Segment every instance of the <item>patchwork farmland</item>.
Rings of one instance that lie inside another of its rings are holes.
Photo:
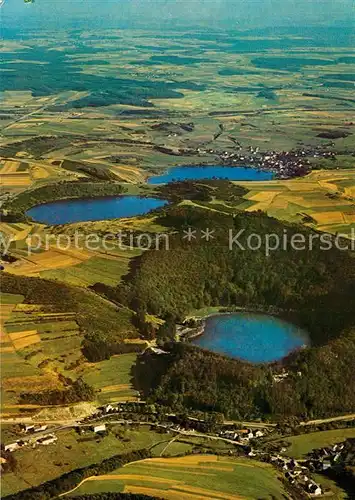
[[[85,330],[80,326],[82,322],[81,317],[83,313],[88,314],[85,303],[81,297],[82,303],[73,310],[64,312],[56,307],[55,299],[47,304],[25,303],[24,296],[2,293],[0,298],[2,306],[0,319],[1,326],[2,388],[2,416],[20,414],[24,411],[38,411],[40,407],[21,403],[21,394],[65,388],[68,376],[72,381],[82,377],[93,385],[98,402],[137,400],[137,392],[133,389],[130,371],[137,355],[131,354],[114,356],[109,360],[96,364],[93,369],[84,357],[81,350]],[[133,333],[125,326],[124,313],[120,315],[123,341]],[[102,304],[110,310],[110,314],[114,314],[113,306]],[[134,343],[141,343],[142,351],[146,344],[135,338]],[[90,300],[95,299],[89,295]],[[93,307],[94,301],[89,307]]]
[[[244,197],[246,201],[237,208],[250,212],[257,210],[261,210],[274,217],[291,222],[301,222],[318,230],[335,234],[339,232],[350,237],[355,229],[355,175],[353,170],[314,170],[307,176],[301,179],[277,180],[262,182],[253,182],[237,183],[244,186],[249,191]]]
[[[46,312],[42,305],[23,304],[24,297],[7,294],[1,294],[2,311],[1,318],[2,392],[3,390],[2,407],[3,415],[15,411],[20,412],[25,408],[17,404],[20,394],[24,392],[37,392],[41,390],[56,389],[63,389],[63,383],[60,378],[60,373],[65,374],[67,364],[72,359],[80,359],[80,344],[82,340],[78,325],[75,320],[75,313],[56,313]]]
[[[284,499],[285,492],[278,478],[278,474],[270,465],[242,458],[231,458],[214,455],[192,455],[173,458],[153,458],[129,464],[107,475],[91,477],[86,480],[70,494],[80,495],[107,492],[141,493],[168,500],[201,500],[206,498],[216,500],[234,500],[262,498],[269,499]]]
[[[56,244],[56,235],[52,235],[40,224],[0,223],[0,230],[6,239],[11,241],[11,254],[16,260],[10,263],[3,263],[5,271],[15,275],[39,277],[56,280],[70,284],[85,287],[100,282],[114,287],[128,271],[130,259],[140,254],[139,250],[112,245],[108,252],[103,245],[99,245],[97,249],[92,251],[85,248],[84,242],[80,242],[77,249],[72,241],[70,245],[61,244],[60,236],[58,236],[58,244]],[[34,248],[31,250],[32,244]]]

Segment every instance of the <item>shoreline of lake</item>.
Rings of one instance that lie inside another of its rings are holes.
[[[273,180],[275,177],[274,173],[265,169],[257,168],[252,166],[238,165],[231,166],[222,164],[218,165],[204,164],[206,165],[183,165],[170,167],[164,170],[163,173],[152,175],[146,178],[147,185],[158,185],[173,182],[180,182],[188,180],[192,181],[205,180],[216,180],[243,181],[260,181]]]
[[[285,319],[285,311],[275,309],[266,311],[265,308],[240,308],[239,310],[227,311],[216,311],[199,318],[196,325],[181,327],[178,333],[179,341],[188,342],[200,348],[246,362],[257,363],[270,363],[280,361],[295,351],[309,346],[311,342],[307,331]],[[232,319],[231,316],[235,316],[237,321],[235,328],[241,330],[232,336],[229,328],[225,346],[223,342],[223,336],[225,332],[218,330],[218,324],[210,326],[217,331],[212,332],[207,331],[208,321],[214,318],[226,317]],[[230,346],[242,339],[249,327],[250,331],[244,340],[249,340],[254,334],[260,342],[259,346],[263,344],[265,359],[255,359],[255,350],[253,354],[252,344],[236,344],[236,354]],[[275,359],[271,355],[273,348],[276,354]],[[251,349],[248,355],[247,348]],[[246,352],[242,353],[245,346]]]
[[[26,216],[38,223],[49,225],[61,225],[74,223],[100,221],[101,220],[112,220],[122,218],[128,218],[146,214],[153,210],[167,205],[169,201],[158,197],[143,195],[144,196],[120,194],[120,195],[72,198],[64,199],[41,203],[35,205],[26,211]],[[88,213],[96,207],[104,211],[98,215],[93,215],[88,218]],[[120,207],[112,205],[116,202],[128,203],[127,207]],[[147,207],[134,207],[134,203],[138,203],[140,201],[144,203]],[[43,216],[40,211],[46,211],[48,208],[53,210],[47,213]],[[56,219],[58,213],[56,209],[63,210],[59,216],[59,220]],[[75,210],[74,205],[80,206],[81,210]],[[104,203],[112,204],[104,207]],[[122,211],[129,209],[127,214]],[[73,219],[73,214],[77,215]],[[119,212],[114,213],[115,209]],[[43,217],[47,217],[45,221]]]

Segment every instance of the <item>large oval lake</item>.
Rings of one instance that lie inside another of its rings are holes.
[[[167,204],[166,200],[154,198],[144,198],[136,196],[116,196],[110,197],[86,199],[65,200],[38,205],[27,211],[27,215],[34,219],[35,221],[50,225],[57,225],[77,222],[105,220],[130,217],[145,214],[152,210],[163,206]]]
[[[192,340],[192,343],[205,349],[232,357],[255,363],[265,363],[279,360],[296,349],[309,344],[309,338],[306,332],[295,326],[279,318],[268,315],[242,312],[238,313],[218,315],[207,318],[204,334]]]
[[[150,184],[162,184],[174,181],[212,179],[225,179],[237,181],[246,181],[250,180],[257,181],[269,180],[274,177],[273,173],[248,167],[208,166],[184,166],[182,167],[173,167],[163,174],[150,177],[147,181]]]

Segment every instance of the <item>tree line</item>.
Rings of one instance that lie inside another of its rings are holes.
[[[140,449],[126,454],[116,455],[97,463],[81,468],[76,469],[62,475],[55,479],[46,482],[38,486],[33,487],[5,497],[2,500],[49,500],[76,487],[80,482],[89,477],[107,474],[124,465],[130,462],[147,459],[151,457],[151,452],[147,449]]]
[[[282,422],[292,417],[302,420],[338,415],[355,411],[355,393],[353,389],[353,375],[355,368],[355,330],[330,341],[326,346],[300,350],[279,363],[255,365],[207,351],[187,343],[166,343],[163,348],[169,352],[165,355],[155,355],[148,352],[138,358],[134,371],[136,383],[148,402],[163,405],[168,410],[176,413],[197,410],[222,413],[225,417],[240,420],[270,419]],[[272,376],[283,368],[289,375],[281,381],[275,381]]]
[[[2,208],[3,216],[8,222],[15,221],[26,220],[26,211],[34,206],[50,202],[56,200],[62,200],[80,198],[88,198],[121,195],[124,191],[124,187],[119,184],[111,182],[69,181],[71,182],[61,182],[39,187],[35,189],[26,191],[21,193],[14,198],[5,203]]]

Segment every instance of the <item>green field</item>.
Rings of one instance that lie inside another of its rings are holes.
[[[201,498],[236,500],[241,498],[253,500],[257,498],[274,499],[284,499],[285,492],[278,478],[278,474],[270,465],[242,458],[221,457],[214,455],[191,455],[186,457],[149,459],[127,465],[111,473],[107,476],[100,476],[87,480],[75,491],[75,495],[112,491],[121,491],[135,493],[143,493],[165,499],[180,499],[185,500],[193,498],[197,495]]]
[[[97,364],[88,364],[81,351],[84,334],[78,323],[78,315],[95,314],[93,303],[102,311],[107,307],[113,315],[112,319],[120,323],[119,327],[124,329],[124,318],[128,319],[130,312],[122,309],[117,317],[114,308],[94,295],[81,295],[78,313],[73,312],[70,305],[67,312],[63,312],[51,294],[46,298],[47,304],[29,304],[27,299],[20,295],[2,294],[1,322],[2,394],[2,416],[7,416],[15,412],[22,413],[26,410],[26,405],[18,403],[21,393],[33,393],[55,389],[63,389],[62,375],[73,380],[83,377],[97,390],[97,397],[100,404],[114,400],[136,400],[137,394],[132,386],[130,370],[137,356],[130,354],[115,357]],[[127,322],[127,334],[123,334],[122,341],[129,337],[130,322]]]
[[[89,286],[99,282],[111,286],[116,286],[123,275],[128,274],[129,256],[125,258],[110,259],[99,257],[94,257],[80,264],[62,269],[50,270],[44,271],[40,273],[41,277],[48,279],[53,279],[77,286]]]
[[[346,428],[344,429],[339,429],[309,433],[299,435],[285,438],[286,442],[290,443],[290,447],[287,448],[287,455],[296,458],[300,458],[312,451],[314,449],[333,445],[344,441],[349,438],[355,438],[355,428]]]
[[[83,378],[88,384],[93,386],[98,391],[97,398],[100,403],[108,403],[112,401],[137,399],[137,391],[133,390],[132,381],[133,376],[131,372],[132,367],[136,361],[137,354],[121,354],[123,355],[114,356],[107,360],[95,364],[86,370]]]
[[[23,299],[24,298],[22,295],[18,295],[5,293],[0,292],[0,304],[1,306],[11,304],[15,304],[20,303]]]
[[[54,444],[45,447],[41,446],[34,449],[30,447],[20,450],[16,453],[17,467],[15,472],[4,475],[2,479],[2,495],[6,495],[55,478],[71,470],[97,462],[114,455],[151,446],[156,443],[169,439],[169,435],[157,433],[147,427],[141,427],[137,430],[127,430],[123,426],[117,425],[112,427],[108,435],[101,438],[89,430],[84,434],[80,436],[73,430],[65,430],[57,433],[58,441]]]

